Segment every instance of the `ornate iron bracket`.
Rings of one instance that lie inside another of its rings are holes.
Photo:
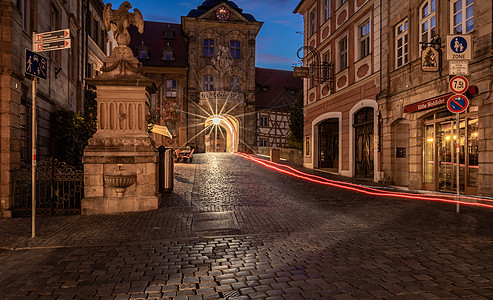
[[[320,53],[315,49],[309,46],[302,46],[297,50],[297,55],[301,63],[301,67],[295,65],[294,69],[293,76],[299,78],[311,78],[315,81],[321,83],[327,83],[330,91],[332,91],[333,79],[333,65],[329,62],[324,61],[323,63],[321,60]]]

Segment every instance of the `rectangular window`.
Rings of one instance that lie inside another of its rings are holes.
[[[204,91],[213,91],[214,89],[214,77],[210,75],[204,75]]]
[[[166,83],[166,96],[167,98],[172,97],[176,97],[177,95],[177,81],[175,80],[167,80]]]
[[[339,71],[346,69],[348,65],[347,58],[348,60],[347,45],[347,36],[345,37],[339,41]]]
[[[51,7],[51,31],[60,30],[61,28],[61,20],[59,11],[54,4]],[[61,62],[61,51],[51,51],[52,58],[57,65],[60,66]]]
[[[420,42],[428,42],[432,40],[436,33],[435,5],[435,0],[428,0],[421,6],[420,13]]]
[[[20,147],[21,163],[28,163],[30,156],[30,138],[31,122],[30,124],[31,116],[30,112],[32,108],[25,105],[26,104],[21,104],[20,109]]]
[[[317,30],[316,13],[316,9],[315,9],[310,12],[309,17],[310,35],[313,35]]]
[[[264,127],[268,127],[268,117],[266,116],[260,116],[260,120],[259,118],[260,123],[259,126]]]
[[[205,39],[204,42],[204,56],[213,56],[214,54],[214,40],[210,39]]]
[[[451,11],[452,9],[451,18],[452,18],[451,22],[452,30],[451,30],[453,34],[466,34],[474,29],[473,22],[474,11],[473,10],[474,5],[473,4],[473,0],[456,0],[451,2]]]
[[[78,49],[77,44],[78,46],[78,40],[77,38],[74,34],[71,39],[72,45],[69,51],[70,55],[70,79],[74,80],[74,82],[77,78],[78,74]]]
[[[395,54],[396,68],[398,68],[409,62],[408,53],[408,21],[404,20],[395,27]]]
[[[330,0],[322,0],[323,2],[324,21],[327,21],[330,17]]]
[[[236,77],[234,76],[230,78],[230,90],[236,92],[240,91],[240,81],[239,77]]]
[[[237,41],[235,40],[230,42],[230,53],[233,58],[240,58],[240,41]]]
[[[360,28],[360,58],[363,58],[370,54],[370,23],[371,22],[367,21]]]
[[[268,144],[267,140],[263,139],[260,139],[259,144],[260,147],[267,147],[268,145]]]

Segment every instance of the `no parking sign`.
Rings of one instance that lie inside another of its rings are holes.
[[[448,99],[447,103],[447,107],[449,111],[453,113],[458,113],[456,114],[463,112],[468,108],[469,102],[468,98],[464,95],[458,94],[454,95],[453,95]]]

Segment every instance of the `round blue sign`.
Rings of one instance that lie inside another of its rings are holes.
[[[466,39],[462,37],[458,36],[457,36],[453,38],[450,43],[450,49],[454,52],[460,54],[466,51],[466,50],[468,46]]]
[[[466,96],[459,94],[455,94],[450,97],[447,102],[447,107],[450,112],[455,113],[459,113],[463,112],[468,108],[469,102],[468,98]]]

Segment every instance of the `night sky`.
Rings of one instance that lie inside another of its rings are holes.
[[[256,67],[288,70],[292,70],[292,64],[299,61],[296,55],[297,49],[303,45],[303,17],[299,14],[292,14],[300,0],[232,0],[242,9],[244,13],[250,13],[259,21],[264,23],[257,37]],[[180,16],[186,16],[190,10],[202,4],[203,0],[177,1],[148,0],[142,1],[130,1],[134,8],[138,8],[142,13],[145,21],[155,21],[175,23],[181,23]],[[117,9],[124,0],[112,1],[104,0],[104,3],[112,3],[112,9]]]

